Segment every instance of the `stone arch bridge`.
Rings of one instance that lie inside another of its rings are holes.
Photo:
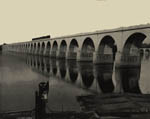
[[[47,37],[34,38],[32,41],[16,43],[5,45],[3,47],[3,52],[8,51],[22,53],[37,55],[48,56],[53,58],[57,58],[70,59],[80,61],[90,61],[96,64],[101,63],[113,63],[115,60],[116,66],[124,65],[136,65],[140,63],[140,52],[139,50],[142,44],[142,42],[147,41],[150,39],[150,24],[145,24],[147,25],[141,25],[126,27],[122,27],[115,29],[98,31],[94,32],[87,33],[83,33],[72,35],[60,37],[53,38]]]

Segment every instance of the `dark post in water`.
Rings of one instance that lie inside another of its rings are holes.
[[[49,82],[41,82],[39,85],[39,93],[37,90],[35,93],[35,119],[41,119],[45,117],[46,115],[46,103],[48,102],[48,98],[49,86]]]

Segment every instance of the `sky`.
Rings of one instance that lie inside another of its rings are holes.
[[[55,37],[74,34],[84,32],[90,32],[98,30],[109,29],[127,26],[137,25],[150,23],[150,0],[0,0],[0,44],[7,43],[23,42],[32,40],[32,38],[49,35],[54,38]]]

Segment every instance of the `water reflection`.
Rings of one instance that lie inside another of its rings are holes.
[[[52,78],[54,76],[56,76],[64,81],[70,82],[70,83],[82,88],[96,92],[107,93],[117,92],[121,92],[140,93],[141,92],[139,87],[139,83],[138,82],[140,78],[140,67],[136,68],[121,68],[113,69],[113,64],[97,65],[93,65],[92,63],[84,62],[80,62],[63,60],[59,60],[42,57],[28,57],[28,59],[27,59],[30,65],[34,64],[34,68],[35,68],[39,71],[43,72],[45,74],[51,74]],[[114,85],[113,76],[113,71],[115,74],[115,81],[116,83]],[[37,62],[37,66],[35,67],[36,62]]]
[[[75,61],[68,61],[68,67],[70,80],[72,83],[75,83],[78,77],[78,71],[77,62]]]
[[[80,71],[82,79],[83,84],[85,88],[90,88],[91,87],[94,80],[93,69],[93,65],[90,63],[91,64],[87,63],[83,62],[85,63],[80,63],[79,67],[80,65]]]
[[[114,86],[112,80],[112,65],[93,65],[92,63],[84,62],[69,61],[63,60],[58,60],[42,57],[28,57],[27,60],[32,60],[29,62],[34,62],[34,70],[35,68],[37,71],[44,72],[41,74],[49,74],[52,76],[60,76],[59,78],[63,80],[71,83],[79,87],[90,90],[95,92],[99,92],[99,90],[104,93],[113,92]],[[35,66],[36,63],[37,66]],[[31,66],[31,63],[30,64]]]
[[[51,59],[46,57],[32,56],[24,57],[26,60],[22,58],[9,56],[4,56],[0,58],[1,62],[0,64],[1,68],[0,73],[2,76],[1,84],[0,85],[2,89],[0,95],[1,95],[0,110],[9,110],[7,109],[14,110],[21,110],[30,109],[34,106],[34,92],[38,83],[42,81],[49,81],[50,91],[49,96],[49,100],[48,106],[52,108],[57,110],[61,110],[62,104],[66,110],[70,110],[74,108],[79,111],[79,106],[76,101],[75,96],[82,94],[81,92],[88,93],[94,92],[99,93],[127,92],[134,93],[149,93],[149,66],[146,61],[146,63],[142,65],[142,69],[141,67],[135,68],[128,67],[124,68],[113,68],[113,65],[95,65],[91,63],[85,62],[87,63],[72,61]],[[61,78],[63,80],[57,80]],[[21,107],[25,107],[24,109]],[[19,92],[18,90],[19,87]]]
[[[90,93],[90,92],[83,89],[69,84],[71,83],[66,83],[66,80],[56,80],[60,78],[58,61],[45,58],[38,57],[36,56],[32,56],[24,57],[24,59],[11,55],[7,55],[9,56],[2,55],[4,56],[0,56],[0,62],[1,60],[0,67],[0,74],[2,77],[0,84],[0,112],[17,111],[26,110],[30,110],[34,109],[35,105],[35,100],[34,93],[37,89],[39,87],[37,87],[39,83],[44,81],[45,82],[49,81],[49,86],[50,88],[48,98],[48,102],[47,107],[55,111],[62,111],[62,106],[64,111],[80,111],[80,108],[76,99],[77,94],[78,95]],[[67,68],[66,71],[66,75],[64,79],[66,79],[67,74],[68,70]],[[56,74],[55,70],[53,70],[52,72],[52,69],[58,69]],[[47,73],[47,69],[49,70]],[[51,77],[47,77],[47,75],[49,76]]]
[[[46,72],[49,73],[50,73],[50,62],[49,58],[45,58],[46,66]]]
[[[119,75],[119,81],[120,79],[122,83],[122,87],[124,92],[135,93],[141,93],[139,86],[140,74],[140,67],[136,68],[133,68],[119,69],[116,70],[116,75]]]
[[[103,93],[108,93],[113,92],[114,88],[114,85],[112,79],[113,65],[105,65],[101,66],[97,65],[96,67],[97,77],[96,78],[100,87],[100,89],[101,89]]]
[[[53,75],[56,76],[57,72],[57,68],[56,61],[55,59],[51,59],[51,63]]]
[[[41,69],[43,73],[45,68],[44,59],[46,58],[41,58],[40,56],[41,64]]]
[[[34,60],[34,56],[32,60],[34,64],[34,67],[36,67],[36,60]]]
[[[58,65],[60,73],[61,79],[64,79],[66,75],[66,60],[58,60]]]
[[[37,69],[41,70],[40,69],[40,59],[41,58],[37,57]]]

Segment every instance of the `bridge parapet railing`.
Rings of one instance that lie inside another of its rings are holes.
[[[69,51],[68,54],[68,59],[76,59],[77,57],[77,52],[75,52]]]
[[[81,52],[80,55],[80,61],[93,61],[93,52]]]

